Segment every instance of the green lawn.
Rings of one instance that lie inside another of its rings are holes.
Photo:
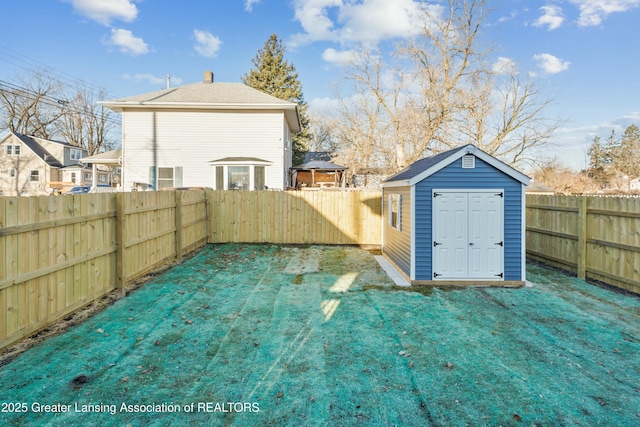
[[[145,426],[149,425],[322,426],[483,426],[514,425],[569,426],[640,426],[640,299],[609,291],[537,266],[528,266],[528,278],[535,286],[516,289],[485,288],[446,290],[420,288],[422,292],[394,287],[369,252],[348,247],[237,245],[208,245],[198,255],[154,278],[150,283],[81,324],[34,347],[0,370],[0,425],[60,425]]]

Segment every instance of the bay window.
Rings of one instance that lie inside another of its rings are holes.
[[[256,158],[244,157],[228,157],[209,162],[209,164],[215,167],[214,172],[214,183],[213,187],[217,190],[262,190],[266,189],[266,168],[271,162]]]

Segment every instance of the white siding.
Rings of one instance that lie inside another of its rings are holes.
[[[282,189],[286,179],[286,169],[289,165],[284,159],[284,145],[288,136],[283,132],[284,114],[280,111],[158,111],[124,111],[123,116],[123,155],[124,189],[130,190],[134,182],[149,183],[149,167],[155,164],[159,167],[183,167],[183,186],[214,186],[214,167],[207,162],[227,157],[254,157],[273,162],[266,169],[266,185],[270,188]]]

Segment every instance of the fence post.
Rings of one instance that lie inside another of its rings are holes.
[[[213,202],[214,190],[206,189],[205,192],[206,225],[207,243],[213,243],[213,223],[212,225],[213,217]]]
[[[579,196],[578,205],[578,248],[577,271],[577,277],[583,280],[586,280],[587,238],[587,196]]]
[[[116,287],[119,297],[125,297],[126,295],[125,261],[125,242],[125,223],[126,219],[125,212],[125,192],[117,192],[116,195]]]
[[[175,246],[176,258],[177,262],[182,262],[182,249],[183,244],[182,235],[182,194],[181,190],[175,190],[175,234]]]

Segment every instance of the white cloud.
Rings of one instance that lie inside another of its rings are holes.
[[[365,0],[361,3],[347,3],[341,10],[340,18],[345,24],[340,31],[342,38],[364,41],[371,41],[375,42],[383,39],[397,37],[408,37],[416,35],[420,32],[423,15],[423,5],[413,0]]]
[[[338,8],[342,6],[342,0],[294,0],[295,19],[299,21],[306,33],[294,35],[293,45],[303,45],[313,41],[324,40],[336,40],[337,38],[333,31],[334,24],[328,15],[331,8]]]
[[[351,62],[353,59],[357,57],[358,53],[353,50],[348,50],[338,51],[332,48],[327,48],[322,54],[322,59],[330,63],[341,65]]]
[[[260,3],[260,0],[246,0],[245,3],[245,10],[248,12],[252,12],[253,8],[253,6]]]
[[[562,9],[558,6],[552,5],[548,5],[540,8],[543,13],[543,15],[534,22],[533,26],[543,26],[547,25],[549,30],[553,30],[558,28],[562,25],[564,21],[564,17],[562,15]]]
[[[551,74],[555,74],[566,70],[569,68],[570,62],[562,60],[550,54],[544,53],[534,55],[533,58],[537,66],[547,73]]]
[[[152,85],[160,85],[164,87],[166,84],[166,76],[156,76],[152,74],[148,73],[139,73],[131,75],[127,73],[122,76],[126,80],[131,80],[137,83],[145,81]],[[183,81],[183,79],[177,77],[171,76],[170,79],[171,85],[180,85]]]
[[[600,25],[605,18],[612,13],[621,12],[625,12],[634,8],[640,7],[640,0],[568,0],[573,4],[577,6],[580,11],[580,15],[578,21],[578,26],[593,26]]]
[[[118,46],[120,51],[123,53],[130,54],[136,56],[145,54],[149,52],[148,46],[143,39],[133,35],[131,31],[123,29],[113,28],[111,30],[111,37],[104,42],[106,44]]]
[[[120,20],[126,22],[132,22],[137,16],[138,10],[135,4],[130,0],[65,0],[72,4],[74,10],[79,14],[106,26],[110,25],[112,20]]]
[[[222,43],[220,39],[209,32],[196,29],[194,31],[194,35],[196,42],[194,48],[198,54],[205,57],[210,58],[216,57]]]
[[[428,10],[434,17],[440,17],[442,7],[437,5],[429,5],[424,2],[415,0],[360,0],[356,1],[340,0],[294,0],[295,19],[300,22],[304,32],[294,35],[288,45],[296,47],[316,41],[335,41],[343,44],[352,42],[375,43],[381,40],[397,37],[408,37],[418,34],[424,23],[424,11]]]
[[[517,13],[519,12],[514,10],[509,13],[509,15],[503,16],[498,19],[498,22],[501,23],[509,21],[516,18],[517,17],[519,13]]]
[[[499,57],[497,61],[492,65],[492,72],[499,74],[510,74],[516,70],[516,64],[509,58]]]

